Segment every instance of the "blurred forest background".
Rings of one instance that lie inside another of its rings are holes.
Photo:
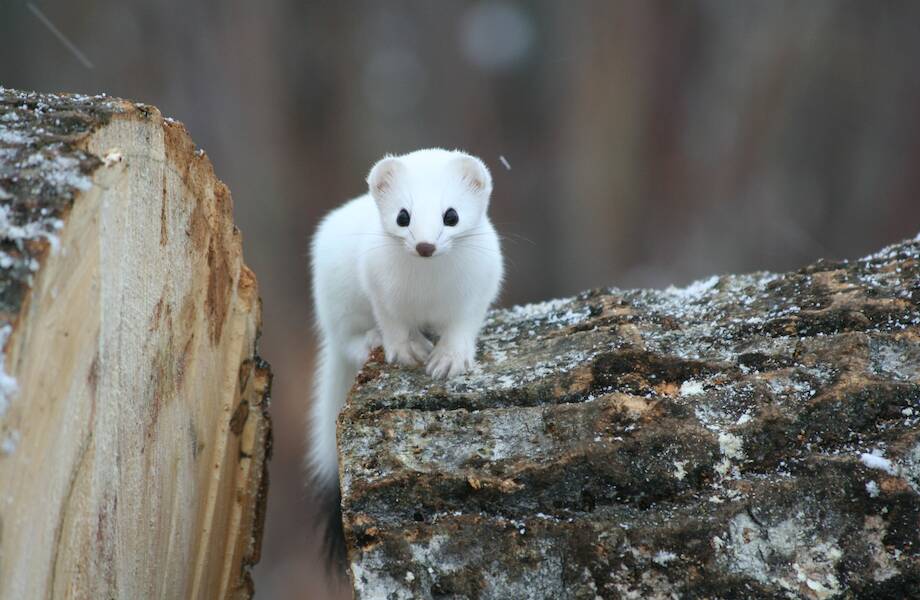
[[[372,2],[120,0],[8,0],[0,4],[0,85],[50,92],[107,93],[153,104],[185,124],[232,190],[247,261],[259,278],[264,304],[263,354],[274,367],[275,454],[262,560],[255,572],[258,598],[347,598],[326,586],[307,517],[310,513],[300,468],[313,350],[306,250],[310,233],[325,210],[365,191],[364,176],[379,156],[432,146],[467,149],[489,163],[495,180],[492,217],[505,236],[509,269],[502,305],[569,295],[587,287],[679,285],[712,273],[791,269],[819,257],[854,258],[920,231],[920,3],[910,1],[798,0],[495,2],[426,1]],[[55,28],[75,46],[61,43]]]

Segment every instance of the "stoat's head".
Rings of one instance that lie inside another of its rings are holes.
[[[369,190],[377,205],[384,230],[389,235],[402,241],[407,251],[416,256],[428,258],[448,253],[456,242],[473,235],[485,217],[492,188],[492,179],[483,161],[462,152],[433,149],[427,149],[396,157],[390,156],[381,160],[372,168],[368,177]]]

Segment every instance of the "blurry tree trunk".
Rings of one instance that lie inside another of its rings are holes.
[[[261,307],[255,277],[243,263],[240,236],[233,223],[230,192],[215,176],[206,155],[197,150],[182,125],[162,117],[155,108],[103,96],[41,95],[0,89],[0,321],[3,345],[0,379],[0,598],[245,598],[253,595],[249,567],[258,560],[267,480],[265,469],[270,450],[269,369],[257,354]]]
[[[785,270],[819,255],[831,258],[869,251],[883,240],[905,235],[916,220],[920,120],[916,114],[920,85],[912,58],[920,49],[917,27],[920,5],[902,1],[879,7],[856,2],[703,2],[685,3],[628,1],[593,3],[590,9],[575,11],[561,3],[550,4],[567,53],[564,61],[546,63],[569,91],[554,111],[558,118],[555,162],[563,176],[558,197],[578,199],[563,203],[550,194],[546,208],[563,242],[550,258],[551,274],[543,276],[551,289],[575,290],[612,279],[632,285],[660,285],[713,272],[732,272],[755,264]]]
[[[920,237],[854,262],[819,262],[793,273],[717,276],[679,290],[594,290],[572,298],[493,312],[481,338],[480,368],[467,376],[436,383],[418,370],[381,365],[378,357],[366,365],[339,421],[342,504],[352,578],[357,600],[442,598],[591,600],[625,598],[920,598]]]

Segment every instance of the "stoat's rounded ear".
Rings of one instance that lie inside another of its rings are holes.
[[[461,181],[475,194],[488,198],[492,191],[492,179],[489,171],[485,164],[479,159],[468,154],[460,153],[458,157],[453,161],[459,171]]]
[[[391,156],[387,156],[376,163],[372,168],[367,178],[370,195],[378,202],[384,201],[395,187],[397,178],[404,169],[404,165],[396,158]]]

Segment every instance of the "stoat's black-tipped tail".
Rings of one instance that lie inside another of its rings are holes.
[[[338,482],[321,482],[314,478],[315,516],[314,523],[321,537],[323,545],[323,555],[326,561],[327,571],[345,579],[347,572],[346,548],[342,521],[341,498],[341,491]]]

